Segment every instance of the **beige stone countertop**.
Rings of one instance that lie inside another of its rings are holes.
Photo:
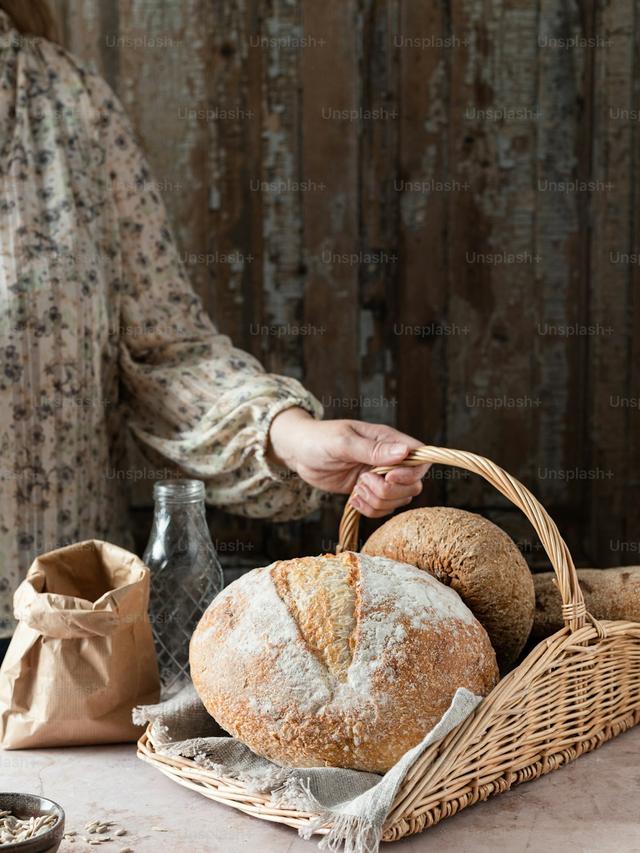
[[[67,827],[83,833],[85,823],[96,818],[112,820],[127,829],[127,835],[95,847],[79,839],[74,844],[64,841],[60,853],[87,853],[98,850],[114,853],[127,846],[138,853],[313,853],[317,843],[300,839],[294,830],[255,819],[182,788],[136,757],[134,745],[123,746],[0,752],[0,790],[40,793],[60,803],[67,812]],[[407,853],[434,851],[441,853],[555,853],[640,853],[640,813],[637,802],[640,783],[640,728],[636,728],[562,769],[464,811],[421,834],[382,847],[382,852]],[[166,833],[151,829],[160,826]]]

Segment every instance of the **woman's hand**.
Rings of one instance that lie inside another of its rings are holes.
[[[413,448],[421,446],[420,442],[388,426],[353,420],[336,420],[318,421],[300,407],[293,407],[285,410],[275,417],[270,428],[268,454],[272,460],[294,471],[309,484],[325,491],[348,494],[358,485],[350,502],[363,514],[372,518],[386,515],[398,507],[408,504],[422,489],[422,478],[430,465],[394,469],[385,475],[373,474],[370,467],[399,464]]]

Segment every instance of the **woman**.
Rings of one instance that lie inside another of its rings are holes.
[[[267,374],[254,358],[236,349],[214,328],[188,283],[171,236],[163,203],[151,186],[149,170],[118,101],[102,78],[87,70],[51,40],[51,17],[43,0],[0,0],[1,209],[0,214],[2,328],[0,332],[0,409],[3,463],[0,508],[0,638],[12,631],[11,595],[36,554],[68,542],[93,537],[129,544],[124,480],[127,434],[152,456],[206,482],[209,503],[246,516],[286,519],[304,515],[317,505],[321,491],[348,493],[358,481],[357,508],[368,516],[384,515],[420,492],[424,467],[394,471],[383,477],[366,472],[371,465],[397,463],[419,442],[388,427],[347,420],[322,421],[321,404],[294,379]]]

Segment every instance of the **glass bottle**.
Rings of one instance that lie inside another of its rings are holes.
[[[155,507],[153,525],[143,559],[151,571],[150,616],[158,659],[163,699],[172,696],[189,681],[189,643],[193,632],[204,611],[223,586],[223,573],[207,526],[204,503],[205,491],[203,481],[187,479],[159,481],[154,487]]]

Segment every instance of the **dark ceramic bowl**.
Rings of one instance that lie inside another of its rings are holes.
[[[65,823],[65,815],[61,806],[46,798],[35,795],[19,793],[0,793],[0,811],[9,810],[17,817],[21,819],[27,819],[32,816],[39,816],[52,814],[57,817],[57,821],[48,831],[37,837],[16,843],[0,844],[0,851],[10,853],[55,853],[61,844]]]

